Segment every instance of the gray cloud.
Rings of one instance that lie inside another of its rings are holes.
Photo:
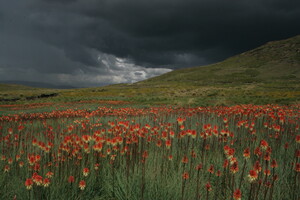
[[[39,80],[35,77],[29,76],[30,73],[35,73],[48,82],[57,81],[63,83],[69,80],[77,86],[88,85],[95,85],[103,83],[132,82],[140,80],[178,68],[196,66],[212,63],[253,48],[271,40],[283,39],[300,33],[300,27],[296,25],[300,22],[300,0],[270,0],[266,1],[252,0],[233,1],[211,0],[126,0],[31,0],[23,1],[13,0],[0,2],[0,79],[22,79]],[[25,75],[19,77],[13,72],[21,72]]]

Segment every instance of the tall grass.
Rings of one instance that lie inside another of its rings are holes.
[[[100,107],[94,110],[81,109],[56,110],[49,112],[7,115],[0,118],[1,147],[0,164],[0,199],[116,199],[120,200],[151,199],[182,199],[186,200],[193,199],[299,199],[299,156],[299,106],[282,106],[270,105],[262,106],[244,105],[229,107],[201,107],[191,108],[157,107],[144,108],[118,107]],[[249,170],[254,170],[257,176],[250,177]],[[33,180],[32,184],[24,181],[28,179]]]

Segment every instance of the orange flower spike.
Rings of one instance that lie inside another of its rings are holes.
[[[86,182],[83,180],[82,179],[79,183],[79,188],[82,190],[84,190],[86,186]]]
[[[237,171],[238,173],[239,167],[238,169],[238,164],[239,163],[235,162],[230,166],[230,170],[234,175]]]
[[[12,128],[8,128],[8,133],[11,134],[13,133],[13,129]]]
[[[259,157],[263,154],[262,153],[260,150],[260,147],[258,147],[254,150],[254,154]]]
[[[295,171],[299,173],[300,171],[300,163],[296,163],[295,167]]]
[[[10,168],[7,164],[4,168],[4,172],[6,172],[6,173],[10,171]]]
[[[99,163],[95,163],[94,165],[94,169],[97,170],[99,169],[100,165]]]
[[[26,178],[25,185],[27,190],[30,190],[31,189],[33,184],[33,180],[29,178],[27,180]]]
[[[212,189],[212,187],[210,183],[208,182],[205,186],[207,191],[211,191]]]
[[[295,142],[296,140],[296,143],[300,144],[300,135],[296,135]]]
[[[188,157],[186,156],[184,156],[182,160],[182,163],[187,164],[188,162]]]
[[[43,185],[44,187],[48,187],[50,184],[50,179],[49,178],[45,178],[43,181]]]
[[[167,140],[165,143],[167,149],[170,149],[171,145],[171,140]]]
[[[20,168],[24,166],[24,162],[22,160],[21,162],[20,160],[19,165]]]
[[[242,194],[240,190],[241,189],[236,189],[233,194],[233,199],[236,200],[241,200]]]
[[[203,167],[203,165],[201,163],[197,165],[196,168],[197,171],[201,170]]]
[[[12,164],[13,163],[13,159],[11,158],[10,158],[7,160],[8,164]]]
[[[54,174],[54,173],[50,171],[46,173],[46,177],[48,178],[51,178]]]
[[[75,179],[74,176],[69,176],[68,181],[70,183],[74,183]]]
[[[216,176],[219,177],[222,175],[221,171],[219,170],[216,172]]]
[[[223,120],[224,123],[226,124],[228,122],[228,118],[224,117]]]
[[[254,165],[254,169],[256,172],[260,172],[262,169],[262,168],[259,161],[256,161]]]
[[[260,145],[260,147],[264,150],[266,150],[269,145],[268,144],[265,140],[261,140]]]
[[[207,171],[212,174],[214,173],[214,166],[212,165],[211,164]]]
[[[182,125],[185,120],[184,118],[178,117],[177,120],[178,125]]]
[[[270,158],[270,153],[266,152],[264,156],[264,160],[266,161],[270,161],[271,157]]]
[[[32,177],[34,184],[35,182],[38,186],[41,185],[42,185],[43,181],[43,177],[39,175],[36,173],[34,173]]]
[[[148,152],[146,151],[144,151],[142,156],[145,160],[148,156]]]
[[[255,181],[258,177],[257,171],[255,170],[250,170],[249,173],[248,177],[250,182],[251,182]]]
[[[189,175],[188,172],[184,172],[182,176],[183,179],[185,180],[189,179]]]
[[[271,168],[277,168],[278,166],[278,165],[275,159],[273,159],[271,163]]]
[[[223,163],[223,168],[227,168],[229,164],[229,162],[226,158]]]
[[[90,170],[88,168],[84,168],[83,171],[83,176],[85,176],[85,177],[89,175]]]
[[[247,147],[244,151],[243,156],[245,159],[249,159],[250,157],[250,149],[248,148]]]
[[[300,149],[298,149],[297,151],[296,149],[295,156],[296,158],[300,158]]]

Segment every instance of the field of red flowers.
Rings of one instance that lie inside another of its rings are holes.
[[[242,105],[229,107],[198,107],[194,108],[160,107],[141,108],[129,107],[99,107],[93,110],[81,109],[52,110],[48,112],[7,114],[0,116],[0,192],[1,199],[58,199],[157,200],[238,199],[255,200],[300,200],[300,105],[286,106],[268,105],[262,106]]]

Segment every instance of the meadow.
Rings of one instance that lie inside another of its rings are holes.
[[[300,199],[300,133],[299,129],[300,105],[296,104],[287,106],[270,104],[261,106],[253,105],[187,107],[169,106],[134,106],[121,101],[110,101],[108,102],[93,102],[93,106],[85,106],[87,102],[75,105],[71,103],[65,104],[40,103],[24,105],[1,105],[0,128],[0,199],[54,199],[135,200],[192,200],[203,199],[290,200]]]

